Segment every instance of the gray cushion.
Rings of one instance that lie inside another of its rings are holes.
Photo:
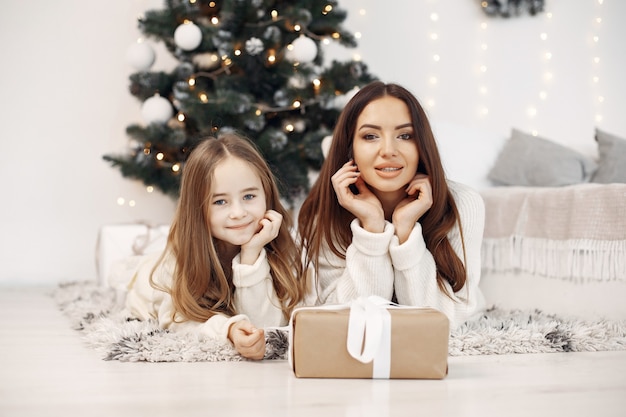
[[[593,177],[591,182],[600,183],[626,183],[626,139],[607,133],[599,129],[596,129],[596,140],[598,144],[599,159],[598,168]]]
[[[487,177],[497,185],[526,186],[560,186],[588,182],[598,165],[590,158],[583,155],[576,151],[549,140],[535,136],[513,129],[511,138],[505,144]]]

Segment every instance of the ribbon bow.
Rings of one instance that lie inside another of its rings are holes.
[[[351,303],[348,327],[347,346],[348,353],[355,359],[363,363],[369,363],[373,361],[373,378],[389,378],[390,372],[391,346],[391,316],[387,307],[393,303],[381,297],[376,296],[360,297]]]

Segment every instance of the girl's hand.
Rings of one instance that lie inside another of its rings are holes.
[[[339,204],[358,218],[363,228],[371,232],[378,233],[383,232],[385,224],[384,213],[382,205],[376,196],[369,189],[360,176],[359,170],[352,159],[345,164],[332,176],[331,180],[333,187],[338,199]],[[351,184],[355,186],[359,193],[355,195],[350,189]]]
[[[392,222],[394,225],[395,231],[400,243],[404,243],[407,239],[415,224],[430,208],[433,202],[432,189],[428,176],[424,174],[418,173],[409,184],[406,189],[407,197],[398,204],[395,209],[392,216]]]
[[[283,218],[281,214],[274,210],[268,210],[265,214],[264,218],[260,221],[260,228],[257,233],[253,235],[249,242],[246,243],[241,246],[241,263],[244,264],[251,265],[257,260],[262,248],[277,237],[279,233]]]
[[[263,359],[265,354],[265,338],[263,329],[257,329],[247,320],[242,320],[232,324],[229,329],[228,334],[228,338],[233,344],[238,353],[247,358],[257,360]]]

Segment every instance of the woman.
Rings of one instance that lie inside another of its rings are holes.
[[[433,134],[425,112],[415,97],[402,86],[376,81],[362,88],[348,103],[339,117],[328,154],[317,180],[299,212],[298,226],[307,267],[312,268],[317,280],[320,304],[345,303],[362,296],[377,295],[403,305],[435,307],[447,315],[453,328],[482,308],[483,298],[479,290],[481,242],[484,224],[484,204],[479,194],[465,185],[447,181]]]

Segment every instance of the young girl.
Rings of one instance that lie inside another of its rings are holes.
[[[132,281],[126,299],[126,306],[131,315],[140,319],[156,318],[161,327],[179,331],[194,331],[230,341],[242,356],[252,359],[263,359],[265,350],[264,326],[285,326],[293,308],[303,300],[305,287],[298,277],[302,277],[301,255],[290,234],[291,219],[279,200],[279,193],[268,165],[249,141],[233,134],[210,138],[200,142],[190,155],[183,168],[180,198],[163,254],[145,257]]]
[[[484,222],[484,204],[479,194],[466,186],[446,180],[436,143],[426,115],[416,98],[400,85],[373,82],[360,90],[344,108],[335,128],[329,151],[318,178],[299,213],[299,229],[307,266],[312,266],[318,282],[321,303],[346,303],[360,296],[377,295],[404,305],[435,307],[447,315],[453,328],[481,309],[483,299],[478,287],[481,266],[480,253]]]

